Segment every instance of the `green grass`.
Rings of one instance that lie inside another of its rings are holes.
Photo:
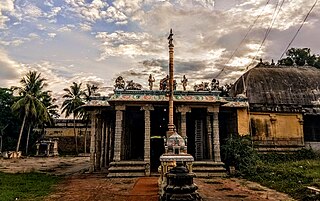
[[[53,189],[53,185],[58,183],[61,178],[56,176],[49,175],[41,173],[22,173],[14,174],[4,173],[0,172],[0,201],[27,200],[42,200],[42,197],[49,194]]]
[[[307,201],[316,200],[320,200],[319,196],[316,197],[309,192],[308,193],[307,186],[312,186],[320,188],[320,159],[307,159],[309,160],[285,161],[276,161],[278,160],[272,162],[268,161],[262,161],[258,162],[257,170],[256,174],[252,175],[245,175],[246,178],[260,183],[265,186],[272,188],[278,191],[286,193],[290,195],[294,198],[300,200]]]

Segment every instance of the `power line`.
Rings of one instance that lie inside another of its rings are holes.
[[[275,22],[279,14],[284,3],[284,0],[282,0],[281,4],[280,5],[278,11],[277,9],[280,1],[278,1],[275,7],[274,14],[273,12],[272,20],[267,30],[266,31],[266,32],[262,41],[257,51],[255,56],[253,57],[251,62],[246,68],[247,71],[248,69],[253,63],[259,53],[265,42],[270,33]]]
[[[255,57],[253,57],[252,62],[255,60],[261,49],[270,33],[278,15],[280,13],[282,6],[284,2],[284,0],[282,0],[282,1],[278,10],[277,12],[277,10],[279,2],[279,1],[277,2],[272,18],[272,20],[267,30],[266,31],[265,35],[256,53]]]
[[[319,0],[316,0],[311,8],[304,19],[299,28],[290,42],[283,53],[282,54],[280,58],[278,59],[281,60],[284,55],[287,51],[288,49],[291,45],[295,39],[301,29],[306,21],[308,17],[312,11],[313,9],[316,5],[318,1]]]
[[[256,18],[253,23],[254,24],[251,24],[243,39],[241,41],[228,60],[225,64],[221,71],[215,76],[215,78],[219,77],[224,70],[226,66],[226,64],[228,64],[231,60],[240,47],[247,37],[258,20],[264,11],[267,5],[269,4],[270,0],[267,0],[267,1],[263,9],[262,10]]]

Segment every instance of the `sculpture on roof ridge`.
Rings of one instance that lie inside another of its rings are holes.
[[[153,88],[153,82],[155,82],[155,78],[151,75],[153,74],[150,74],[148,80],[149,85],[149,89],[152,90]]]
[[[210,91],[209,82],[203,82],[200,84],[195,84],[194,87],[194,91]]]
[[[184,91],[186,91],[186,87],[188,82],[188,80],[185,75],[183,75],[183,79],[181,81],[183,88]]]
[[[142,85],[138,83],[136,83],[132,80],[128,81],[127,82],[126,90],[141,90],[142,89]]]
[[[125,88],[125,82],[122,76],[120,76],[116,78],[114,87],[116,88],[113,90],[124,90]]]
[[[219,81],[217,79],[213,79],[211,82],[211,91],[215,91],[219,90]]]
[[[220,96],[227,97],[229,96],[229,93],[233,85],[234,84],[229,83],[231,84],[226,84],[220,87],[219,86],[219,91],[221,91]]]
[[[162,90],[169,90],[169,75],[166,76],[166,77],[160,80],[160,85],[159,89]]]

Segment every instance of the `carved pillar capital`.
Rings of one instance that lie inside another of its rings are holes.
[[[207,108],[207,112],[212,113],[219,113],[219,107],[217,106],[210,106],[208,107]]]
[[[153,110],[154,110],[154,108],[151,104],[147,104],[143,106],[142,105],[141,110],[147,111],[148,109],[148,111]]]
[[[176,112],[184,113],[184,114],[188,112],[191,112],[191,108],[188,106],[180,105],[182,106],[177,106],[176,108]]]
[[[120,110],[121,111],[126,110],[126,106],[124,105],[115,105],[115,110]]]

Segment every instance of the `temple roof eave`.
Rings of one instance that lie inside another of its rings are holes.
[[[109,96],[108,97],[102,96],[91,97],[91,100],[83,106],[87,109],[93,108],[106,107],[110,107],[113,105],[118,103],[125,104],[129,103],[140,104],[146,103],[150,104],[164,103],[168,102],[169,98],[166,93],[166,91],[161,91],[153,90],[155,91],[145,90],[146,91],[141,90],[137,91],[138,90],[120,90]],[[222,105],[228,107],[248,107],[246,99],[241,100],[237,98],[227,97],[220,97],[218,91],[205,91],[201,92],[191,91],[175,91],[173,98],[174,102],[181,104],[217,104]]]

